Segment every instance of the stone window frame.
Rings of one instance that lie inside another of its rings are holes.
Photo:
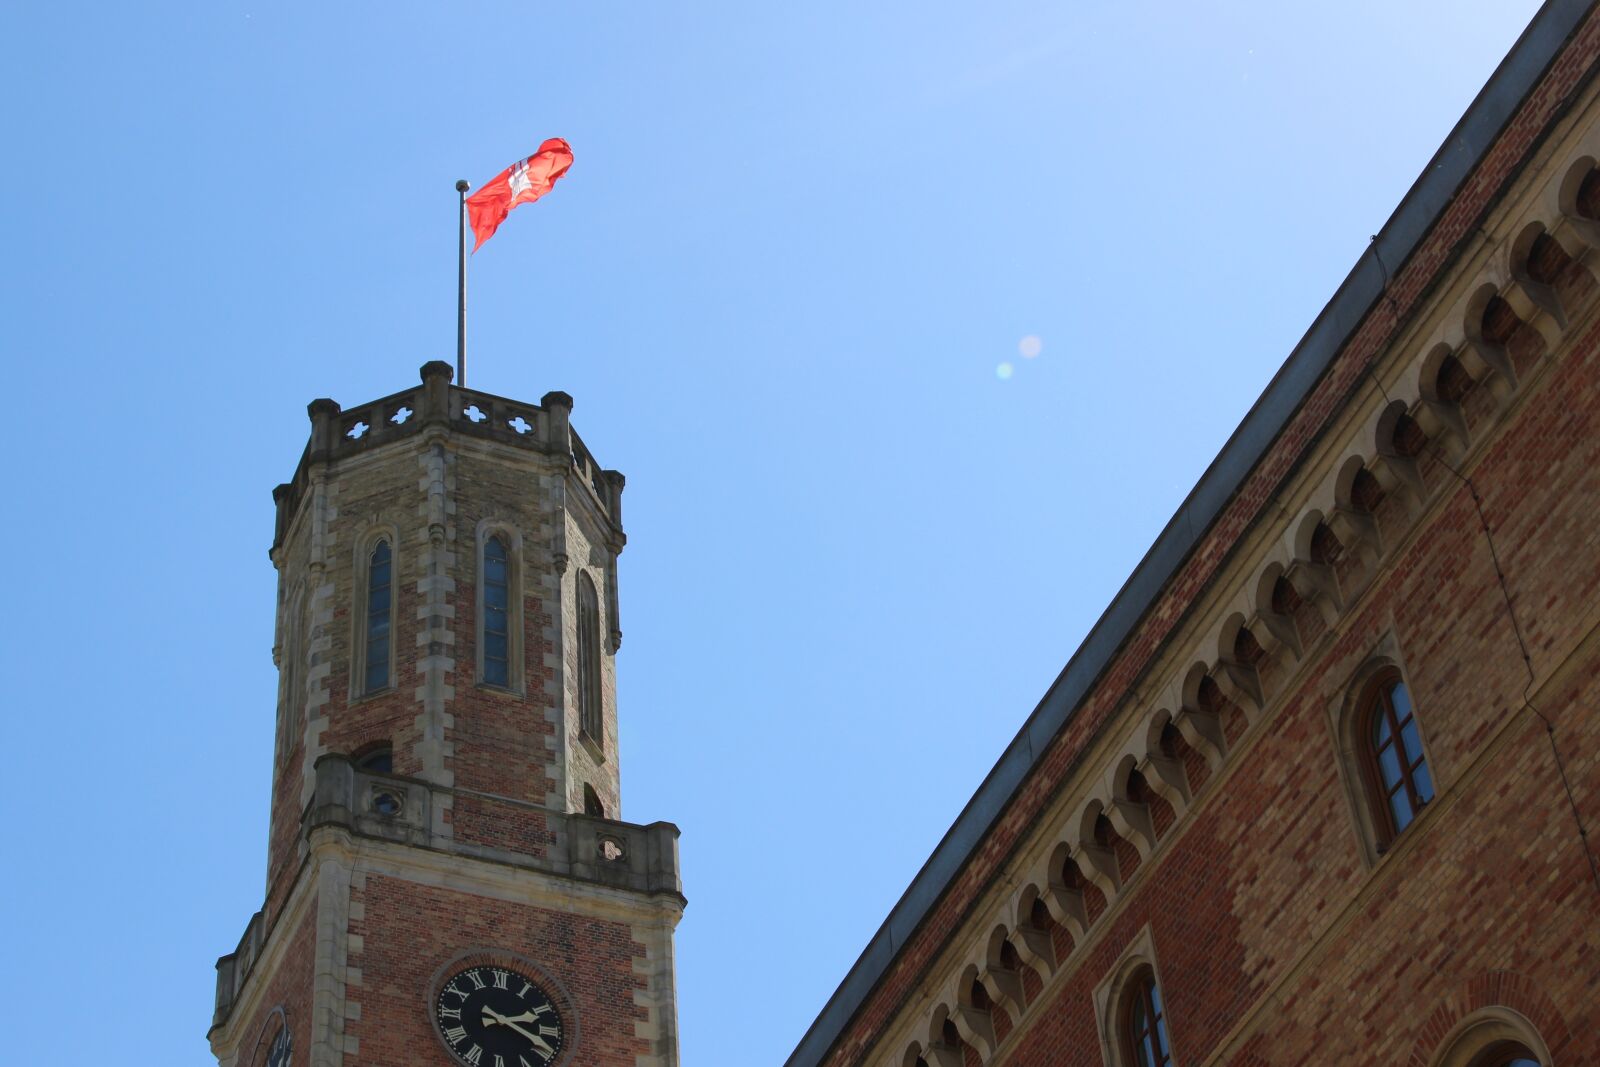
[[[1146,925],[1135,936],[1116,963],[1094,990],[1093,997],[1103,1062],[1108,1067],[1139,1067],[1126,1045],[1123,1022],[1127,1013],[1129,993],[1137,979],[1148,973],[1162,996],[1170,1067],[1179,1067],[1181,1062],[1171,1021],[1170,998],[1162,978],[1150,926]]]
[[[390,524],[376,524],[362,532],[356,540],[352,566],[351,631],[351,653],[349,666],[351,703],[365,700],[390,692],[397,684],[399,602],[401,551],[398,530]],[[381,541],[388,541],[390,552],[390,629],[387,678],[384,685],[369,691],[366,687],[366,670],[368,627],[367,601],[370,587],[371,555]]]
[[[1385,809],[1379,807],[1379,797],[1370,766],[1373,761],[1363,727],[1372,687],[1385,675],[1394,673],[1407,690],[1434,790],[1434,804],[1445,789],[1430,743],[1423,709],[1418,705],[1416,690],[1402,657],[1396,635],[1392,630],[1385,632],[1348,678],[1337,697],[1326,706],[1335,749],[1336,767],[1363,859],[1370,869],[1382,861],[1400,839],[1426,816],[1426,808],[1417,812],[1404,831],[1390,833]]]
[[[575,677],[574,693],[577,712],[577,735],[597,761],[604,762],[606,711],[604,689],[605,659],[608,654],[604,633],[604,615],[599,585],[585,567],[577,567],[573,581]],[[585,582],[594,599],[594,620],[586,636],[583,603]],[[593,647],[593,677],[589,678],[585,669],[584,652],[586,643]],[[593,685],[593,709],[589,708],[584,696],[590,681]],[[599,732],[592,731],[586,713],[590,709],[593,713],[594,724]]]
[[[1551,1067],[1553,1059],[1545,1042],[1532,1022],[1515,1010],[1499,1005],[1480,1009],[1459,1021],[1441,1043],[1441,1051],[1430,1063],[1431,1067],[1497,1067],[1496,1053],[1504,1053],[1506,1045],[1521,1045],[1544,1067]]]
[[[484,519],[479,522],[475,535],[474,574],[474,681],[479,688],[525,696],[524,637],[527,623],[524,593],[523,537],[520,528],[506,520]],[[504,685],[485,681],[485,623],[484,596],[485,551],[489,540],[496,536],[504,537],[507,547],[507,680]]]
[[[310,599],[306,582],[298,579],[286,598],[279,649],[280,695],[275,767],[282,767],[293,748],[296,729],[301,727],[300,717],[305,707],[305,679],[310,630]]]

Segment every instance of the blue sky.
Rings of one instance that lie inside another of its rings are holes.
[[[454,348],[454,179],[483,181],[551,135],[569,139],[577,162],[547,200],[518,210],[471,264],[470,385],[517,398],[572,392],[575,425],[601,461],[628,475],[619,668],[625,818],[679,823],[689,908],[678,933],[681,1051],[690,1066],[780,1064],[1017,727],[1532,15],[1530,0],[1087,5],[1037,2],[594,5],[16,3],[0,10],[0,102],[10,163],[0,170],[0,297],[12,407],[2,432],[12,471],[0,541],[11,574],[2,648],[12,740],[0,789],[11,828],[0,918],[0,1007],[10,1062],[205,1064],[215,956],[231,948],[261,899],[273,707],[271,487],[293,471],[315,396],[359,404],[413,383],[420,364]]]

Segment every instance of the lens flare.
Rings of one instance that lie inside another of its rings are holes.
[[[1014,368],[1009,361],[998,364],[995,373],[1000,380],[1008,380],[1013,376]]]
[[[1018,350],[1025,359],[1034,359],[1042,352],[1042,340],[1036,335],[1030,335],[1025,336],[1019,341]]]

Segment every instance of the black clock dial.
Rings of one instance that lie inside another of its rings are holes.
[[[494,965],[475,965],[457,972],[443,984],[433,1009],[440,1035],[456,1059],[469,1067],[548,1067],[561,1052],[565,1037],[563,1021],[552,999],[531,979],[510,968]]]

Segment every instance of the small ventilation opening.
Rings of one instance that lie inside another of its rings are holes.
[[[586,783],[584,787],[584,815],[606,818],[604,806],[599,796],[592,786]]]

